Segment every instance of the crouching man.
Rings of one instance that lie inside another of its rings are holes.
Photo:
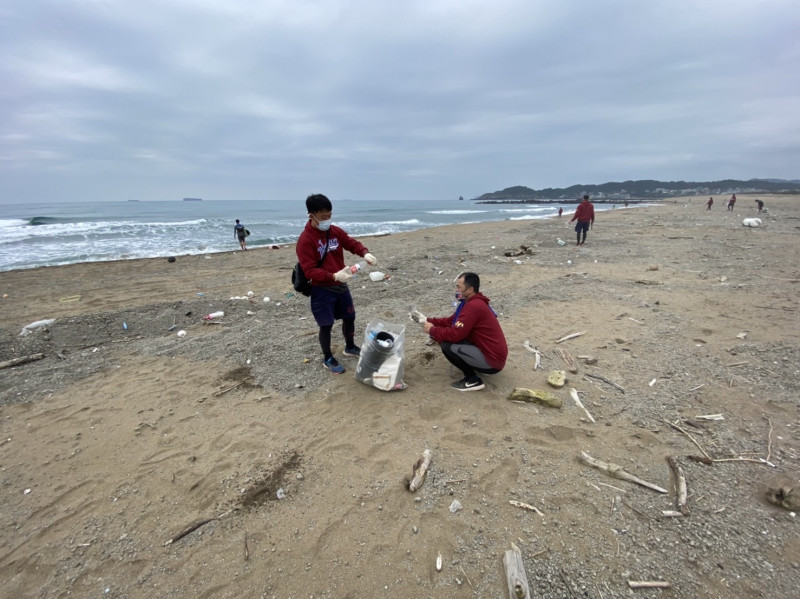
[[[461,391],[475,391],[484,389],[485,385],[477,373],[494,374],[502,370],[505,365],[508,353],[507,344],[496,314],[489,304],[489,299],[480,292],[480,280],[477,274],[469,272],[459,275],[456,281],[456,297],[458,304],[454,314],[450,317],[426,318],[423,326],[426,333],[439,343],[443,353],[449,362],[463,372],[463,378],[451,384],[451,388]]]

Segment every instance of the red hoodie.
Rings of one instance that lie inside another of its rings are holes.
[[[577,208],[575,213],[573,217],[570,221],[571,223],[577,219],[579,223],[580,222],[594,222],[594,209],[592,204],[588,200],[584,200]]]
[[[460,311],[449,317],[426,319],[435,326],[430,330],[429,335],[438,342],[446,342],[457,343],[465,340],[471,342],[479,348],[490,365],[500,371],[505,365],[508,354],[507,344],[497,317],[488,304],[490,300],[480,292],[467,299]]]
[[[341,228],[331,225],[329,231],[323,232],[313,226],[309,220],[298,240],[296,246],[296,253],[300,264],[307,278],[311,281],[312,285],[328,287],[341,284],[334,280],[333,273],[345,268],[344,254],[343,249],[362,257],[368,252],[367,248],[349,235]],[[326,237],[328,241],[328,250],[321,267],[317,267],[325,251]]]

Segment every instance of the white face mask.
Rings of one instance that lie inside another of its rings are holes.
[[[331,225],[332,219],[327,219],[329,220],[318,220],[317,223],[317,228],[322,231],[328,231]]]

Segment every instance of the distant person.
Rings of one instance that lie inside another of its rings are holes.
[[[728,203],[727,208],[728,211],[733,211],[735,203],[736,203],[736,196],[737,195],[733,194]]]
[[[563,213],[563,207],[559,207],[558,212],[558,218],[560,219]]]
[[[713,197],[710,197],[708,203],[707,201],[707,206],[706,210],[709,211],[710,211],[713,205]]]
[[[764,206],[764,202],[759,199],[756,199],[755,201],[757,205],[758,209],[758,213],[762,213]]]
[[[579,205],[573,217],[569,222],[578,221],[575,230],[577,234],[577,241],[576,246],[582,246],[585,242],[588,230],[593,225],[594,219],[594,209],[589,199],[589,194],[583,196],[583,200]]]
[[[480,292],[480,280],[477,274],[469,272],[460,274],[456,281],[456,290],[457,308],[452,316],[437,318],[427,318],[423,323],[424,331],[439,344],[446,359],[463,373],[463,378],[451,384],[451,388],[462,392],[483,390],[485,386],[483,381],[476,373],[495,374],[504,368],[508,354],[507,343],[495,312],[489,305],[489,299]]]
[[[310,308],[319,329],[319,341],[323,355],[323,366],[334,374],[341,374],[346,370],[331,353],[331,332],[335,320],[342,320],[342,330],[345,342],[344,356],[360,357],[360,349],[355,343],[355,309],[347,281],[354,276],[345,264],[343,249],[362,257],[372,266],[378,262],[364,245],[351,237],[342,229],[331,224],[332,216],[332,202],[323,194],[312,194],[306,200],[308,220],[296,244],[296,255],[305,275],[311,282]]]
[[[626,201],[625,203],[624,201],[624,207],[627,208],[628,208],[628,204],[630,204]]]
[[[236,224],[234,228],[234,237],[238,239],[240,247],[243,251],[247,251],[246,238],[249,233],[245,227],[245,226],[241,224],[239,219],[236,219]]]

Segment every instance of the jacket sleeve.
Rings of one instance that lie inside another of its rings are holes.
[[[448,327],[452,325],[452,315],[448,317],[430,317],[426,320],[429,322],[435,327]]]
[[[467,302],[462,309],[457,320],[453,322],[451,317],[446,324],[440,325],[434,323],[434,328],[430,330],[430,334],[436,341],[456,343],[460,342],[468,337],[476,321],[476,306],[469,306],[474,302]]]
[[[337,231],[341,247],[351,253],[363,257],[368,252],[367,248],[357,240],[353,238],[348,234],[342,230]]]

